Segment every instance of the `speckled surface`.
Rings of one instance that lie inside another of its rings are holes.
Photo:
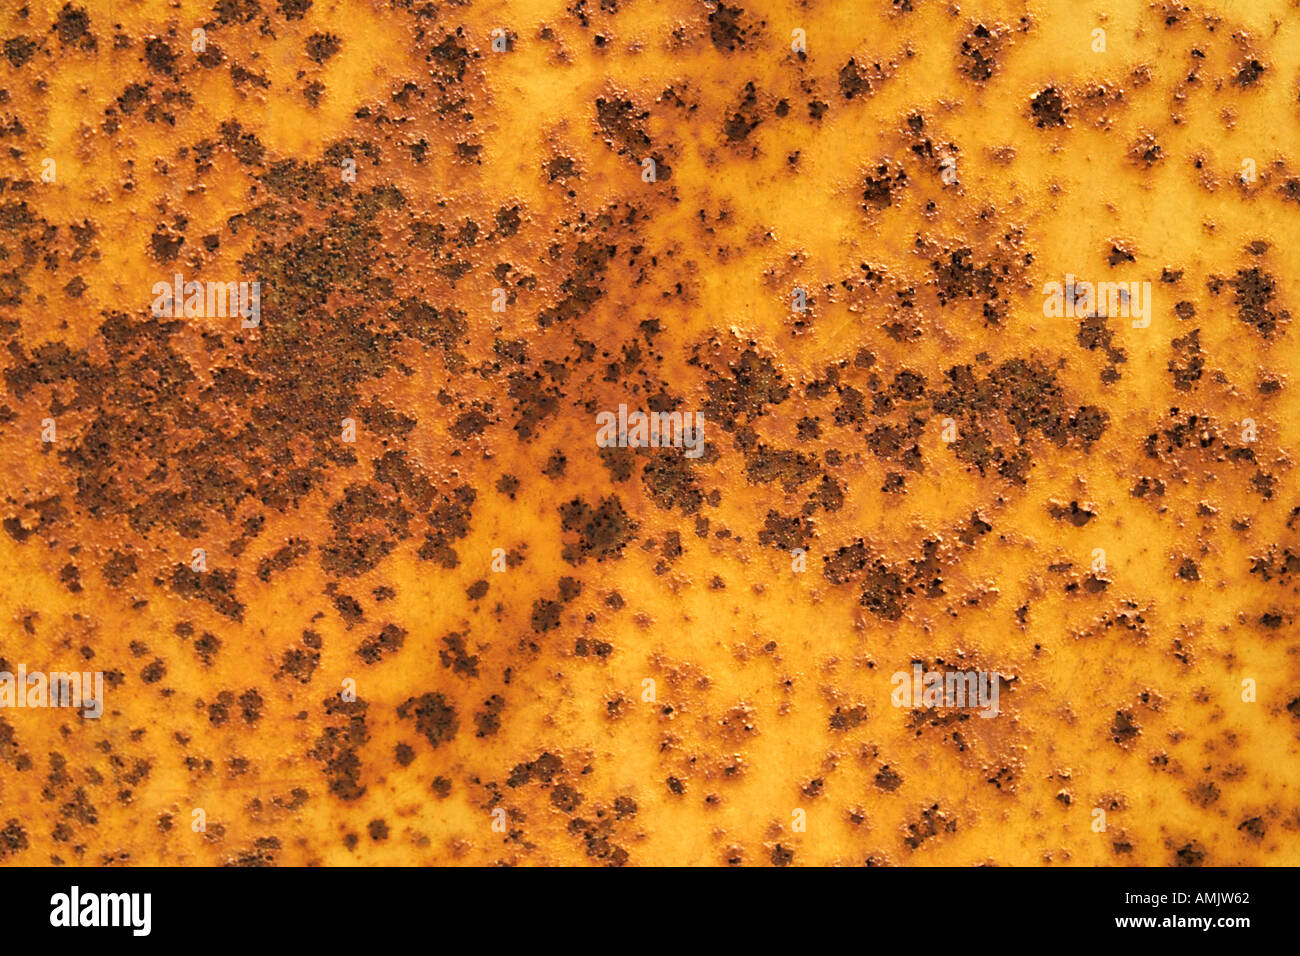
[[[101,671],[105,712],[0,707],[0,864],[1224,865],[1300,863],[1300,665],[1296,643],[1300,545],[1293,312],[1300,273],[1300,17],[1288,4],[823,2],[736,5],[691,2],[441,3],[400,0],[206,0],[63,3],[14,0],[0,17],[0,671]],[[890,676],[914,668],[993,674],[1001,712],[894,705]],[[703,449],[598,446],[597,416],[619,408],[703,414]],[[155,313],[155,284],[259,281],[260,316]],[[1149,325],[1108,307],[1051,314],[1046,287],[1067,277],[1142,287]]]

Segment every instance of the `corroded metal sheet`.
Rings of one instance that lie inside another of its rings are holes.
[[[1295,330],[1300,239],[1300,18],[1289,3],[762,3],[630,0],[458,3],[411,0],[29,0],[0,13],[0,862],[25,864],[1224,865],[1300,863],[1300,666],[1295,635],[1300,556]]]

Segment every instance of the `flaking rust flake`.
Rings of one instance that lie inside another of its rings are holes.
[[[1287,2],[1112,3],[1107,11],[1019,2],[744,3],[630,0],[486,4],[314,0],[24,1],[0,12],[0,859],[5,864],[1243,865],[1300,863],[1300,660],[1295,653],[1300,557],[1295,331],[1300,238],[1300,17]]]

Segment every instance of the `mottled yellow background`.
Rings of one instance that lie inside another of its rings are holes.
[[[1267,865],[1300,863],[1300,680],[1295,624],[1300,553],[1294,329],[1300,242],[1300,17],[1293,3],[708,3],[649,0],[449,4],[368,0],[17,2],[0,12],[0,441],[0,670],[100,669],[110,677],[102,719],[56,709],[0,711],[0,860],[6,864]],[[593,416],[618,407],[702,409],[710,451],[694,462],[672,448],[601,453]],[[892,707],[890,675],[913,664],[1001,673],[1001,716]],[[1042,288],[1066,276],[1152,284],[1151,327],[1044,316]],[[189,279],[262,282],[262,321],[151,317],[152,285],[179,272]]]

